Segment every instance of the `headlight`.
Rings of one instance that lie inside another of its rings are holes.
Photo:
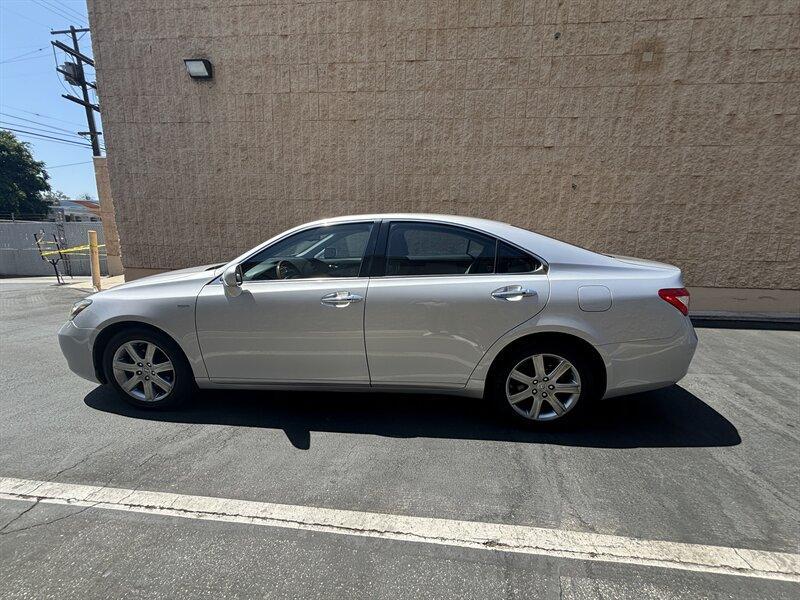
[[[92,304],[92,299],[83,299],[74,303],[70,311],[69,320],[73,320],[75,317]]]

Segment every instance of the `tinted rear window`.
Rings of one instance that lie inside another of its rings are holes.
[[[498,246],[497,263],[496,273],[526,273],[535,271],[542,265],[534,258],[526,253],[501,241]]]

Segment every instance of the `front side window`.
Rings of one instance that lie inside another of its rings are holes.
[[[338,277],[358,277],[373,223],[349,223],[319,227],[299,232],[271,245],[242,263],[243,281],[252,281]]]
[[[469,230],[453,226],[425,223],[401,223],[391,223],[388,236],[385,275],[391,276],[462,275],[492,273],[494,268],[496,242],[494,238]]]

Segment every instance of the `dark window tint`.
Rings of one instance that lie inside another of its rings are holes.
[[[277,242],[245,261],[242,265],[244,281],[284,279],[298,279],[328,277],[358,277],[372,223],[357,223],[327,226],[302,231]]]
[[[497,269],[497,273],[525,273],[534,271],[539,268],[540,264],[537,260],[524,252],[503,242],[499,242],[498,246]]]
[[[472,231],[451,226],[421,223],[393,223],[389,230],[386,264],[386,275],[405,275],[409,276],[430,275],[455,275],[492,273],[494,268],[495,239]]]

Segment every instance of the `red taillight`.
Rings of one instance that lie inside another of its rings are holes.
[[[688,315],[689,310],[690,294],[686,288],[669,288],[665,289],[661,289],[658,293],[661,298],[675,307],[684,315]]]

